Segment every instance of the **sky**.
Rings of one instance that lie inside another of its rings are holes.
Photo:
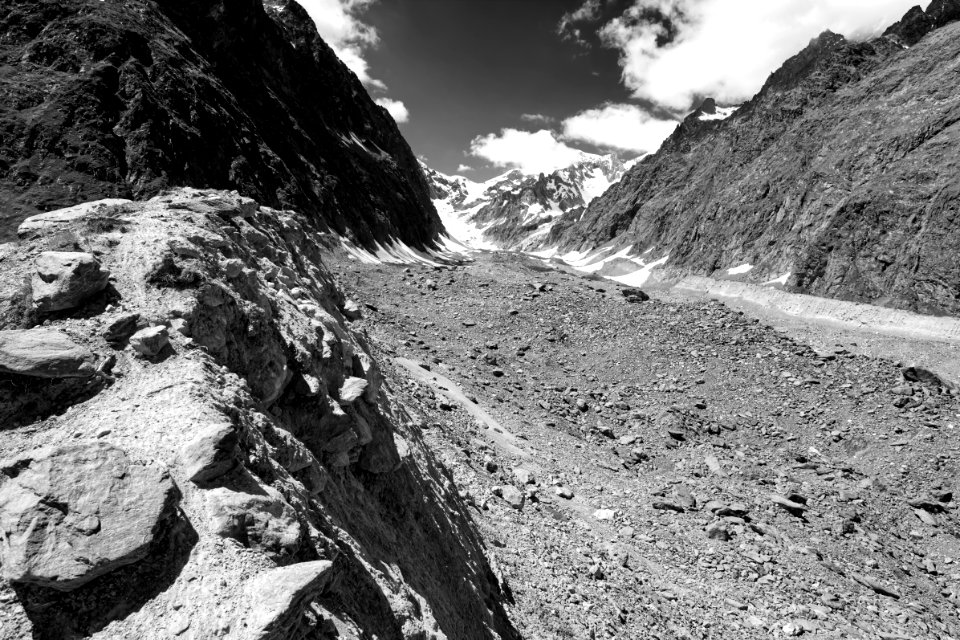
[[[855,40],[877,35],[914,5],[917,0],[299,0],[316,22],[321,35],[365,85],[371,96],[391,113],[416,154],[437,171],[483,180],[515,167],[531,173],[551,170],[573,163],[583,153],[617,153],[627,159],[654,152],[682,118],[708,96],[723,106],[739,105],[757,92],[771,72],[827,28]]]

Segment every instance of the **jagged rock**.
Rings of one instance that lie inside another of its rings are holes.
[[[34,303],[41,314],[68,309],[78,306],[85,300],[103,290],[108,284],[109,272],[101,270],[100,262],[92,254],[80,252],[58,252],[48,251],[40,254],[35,263],[36,271],[31,282]]]
[[[293,509],[273,487],[262,487],[262,493],[254,495],[219,487],[206,491],[208,515],[212,529],[217,535],[237,540],[249,547],[279,558],[294,554],[301,546],[302,528]]]
[[[232,424],[209,425],[201,429],[195,437],[181,448],[179,461],[187,478],[196,484],[205,484],[227,473],[237,465],[236,452],[238,437],[236,430]]]
[[[339,392],[339,402],[343,405],[348,405],[353,403],[364,395],[368,385],[367,381],[363,378],[349,377],[344,380]]]
[[[166,471],[158,466],[133,461],[121,450],[103,443],[79,443],[35,450],[0,463],[0,529],[4,542],[0,547],[3,577],[14,582],[28,583],[66,591],[72,590],[119,567],[144,559],[176,505],[180,494]]]
[[[494,493],[500,497],[511,507],[517,510],[521,510],[523,508],[525,500],[525,494],[511,484],[494,488]]]
[[[140,328],[141,318],[138,313],[130,313],[121,316],[112,321],[107,327],[103,335],[105,340],[112,345],[117,346],[123,346],[135,332]]]
[[[342,311],[345,317],[350,320],[357,320],[362,318],[362,309],[354,300],[347,300],[343,306]]]
[[[0,372],[4,373],[41,378],[89,377],[95,374],[95,357],[93,353],[75,343],[65,334],[55,330],[36,327],[32,329],[0,331]]]
[[[324,594],[334,578],[333,563],[327,560],[316,560],[268,570],[250,581],[245,588],[248,601],[246,627],[242,633],[243,640],[283,640],[312,637],[321,630],[311,623],[315,614],[313,601]]]
[[[146,357],[152,357],[158,354],[169,342],[169,334],[167,328],[161,325],[161,326],[148,327],[135,332],[129,339],[130,346],[137,352]]]
[[[383,376],[377,363],[366,352],[362,351],[354,355],[354,374],[364,378],[367,384],[366,389],[363,394],[363,398],[370,403],[375,404],[383,382]]]

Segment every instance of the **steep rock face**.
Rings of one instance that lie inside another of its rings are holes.
[[[549,232],[556,220],[565,213],[577,214],[594,198],[600,195],[623,175],[628,165],[616,155],[601,156],[584,153],[581,160],[569,166],[549,173],[527,174],[515,169],[483,183],[476,183],[462,176],[448,176],[423,165],[430,188],[430,192],[449,232],[466,227],[472,235],[493,246],[505,249],[524,249],[532,246]],[[469,243],[470,238],[458,238]]]
[[[374,104],[358,80],[323,42],[303,8],[290,0],[271,0],[266,11],[259,0],[222,1],[12,0],[0,5],[0,239],[10,239],[17,224],[28,215],[103,197],[146,198],[171,185],[235,189],[270,206],[296,208],[362,245],[395,237],[417,247],[430,242],[441,228],[416,160],[387,111]]]
[[[960,44],[957,0],[938,0],[922,16],[914,10],[881,38],[855,44],[827,31],[771,76],[758,95],[721,123],[685,121],[654,156],[648,157],[581,215],[564,216],[556,225],[545,243],[572,249],[594,248],[608,243],[669,257],[668,273],[708,274],[745,263],[755,266],[748,277],[760,282],[789,275],[788,285],[800,291],[930,312],[960,313],[960,265],[957,261],[960,153],[960,100],[955,81]]]
[[[0,246],[0,344],[12,364],[0,367],[0,452],[0,526],[4,638],[223,638],[235,640],[306,638],[517,638],[502,606],[505,599],[467,509],[445,469],[423,443],[418,424],[392,394],[355,306],[347,303],[321,258],[325,239],[308,216],[264,207],[233,192],[178,189],[143,202],[108,200],[39,215],[21,224],[19,242]],[[72,309],[38,309],[29,277],[45,252],[75,250],[82,245],[110,275],[110,286]],[[44,336],[57,335],[62,349],[33,353],[28,367],[16,346]],[[84,378],[61,364],[69,356],[84,366]],[[150,350],[138,348],[145,334],[153,336]]]

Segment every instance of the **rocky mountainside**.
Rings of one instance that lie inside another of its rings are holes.
[[[646,158],[584,212],[565,215],[542,244],[565,249],[626,248],[658,258],[668,256],[666,276],[684,274],[712,275],[738,266],[750,281],[779,280],[798,291],[937,313],[960,314],[960,267],[955,250],[960,238],[960,97],[956,80],[960,48],[960,0],[935,0],[925,11],[915,8],[881,37],[857,43],[827,31],[775,72],[757,95],[727,119],[709,119],[698,113],[688,117],[655,155]]]
[[[414,247],[430,243],[441,228],[417,162],[389,114],[371,100],[361,84],[321,39],[304,9],[291,0],[244,0],[227,2],[223,0],[9,0],[0,4],[0,239],[11,239],[19,221],[30,215],[102,197],[149,198],[168,186],[232,189],[274,208],[294,208],[363,246],[396,238]]]
[[[466,243],[490,248],[515,249],[529,248],[550,231],[555,221],[565,213],[575,214],[581,212],[583,207],[620,179],[634,161],[625,162],[614,154],[603,156],[583,152],[581,161],[550,173],[526,174],[516,168],[481,184],[462,176],[448,176],[422,164],[433,200],[448,232]]]
[[[102,638],[275,640],[337,638],[516,638],[503,607],[505,594],[449,472],[423,443],[417,413],[399,400],[367,336],[366,309],[344,297],[321,257],[325,239],[312,228],[313,217],[264,207],[233,192],[186,189],[166,192],[145,202],[104,200],[30,217],[19,226],[20,241],[0,247],[0,482],[0,639]]]

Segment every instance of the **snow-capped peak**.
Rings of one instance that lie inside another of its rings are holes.
[[[478,248],[527,248],[536,244],[538,238],[545,236],[558,218],[567,213],[576,214],[620,179],[639,159],[626,162],[614,154],[600,155],[583,152],[577,162],[548,173],[526,174],[515,168],[481,183],[459,175],[446,175],[421,163],[430,184],[431,196],[448,231],[459,241]]]

